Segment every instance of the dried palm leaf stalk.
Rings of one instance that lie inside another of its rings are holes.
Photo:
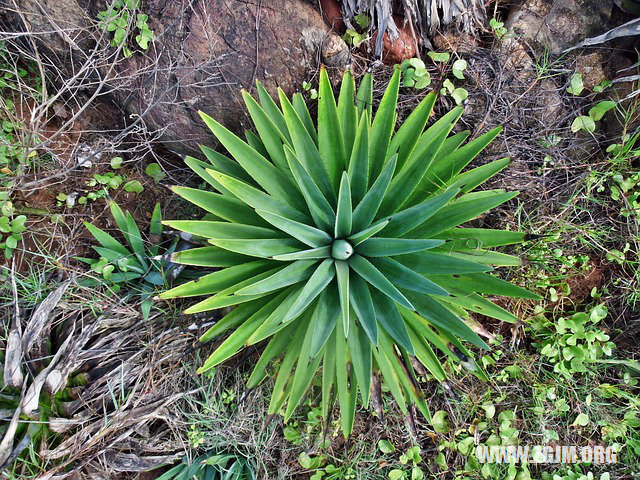
[[[393,18],[394,14],[402,15],[406,23],[411,24],[424,45],[430,45],[428,36],[443,27],[454,25],[466,32],[473,33],[474,29],[486,20],[486,14],[483,0],[402,0],[398,1],[390,0],[342,0],[342,10],[345,23],[349,28],[354,28],[352,22],[355,16],[359,14],[367,14],[373,19],[373,23],[381,34],[377,37],[375,49],[376,55],[380,56],[382,52],[382,40],[385,32],[392,40],[398,37],[399,31]]]

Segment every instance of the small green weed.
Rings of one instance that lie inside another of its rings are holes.
[[[532,332],[536,341],[534,345],[540,350],[540,354],[554,363],[554,372],[569,376],[579,373],[589,372],[589,365],[611,355],[616,345],[609,341],[609,335],[597,327],[597,324],[607,316],[607,308],[603,305],[597,305],[588,313],[582,312],[576,313],[567,318],[563,317],[552,320],[541,314],[535,317],[532,323]]]
[[[431,78],[429,73],[426,69],[424,62],[418,58],[411,58],[403,61],[401,65],[402,85],[406,87],[412,87],[419,90],[425,88],[431,84]]]
[[[125,57],[130,57],[133,53],[127,41],[131,32],[136,33],[135,38],[135,44],[143,50],[147,50],[150,42],[154,40],[154,33],[150,28],[148,22],[148,16],[140,11],[140,0],[114,0],[107,10],[98,12],[99,27],[108,32],[113,32],[113,37],[111,43],[113,47],[121,47]]]
[[[11,219],[7,216],[4,215],[0,217],[0,250],[4,250],[5,259],[11,259],[14,249],[16,249],[18,244],[22,238],[22,234],[26,229],[26,223],[27,217],[24,215],[20,215],[16,216]]]

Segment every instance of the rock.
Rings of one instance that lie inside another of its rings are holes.
[[[211,134],[199,118],[198,109],[208,113],[230,129],[239,131],[250,126],[241,94],[243,88],[255,92],[255,79],[260,80],[268,91],[275,95],[279,87],[289,95],[299,89],[301,84],[317,66],[318,58],[335,68],[344,69],[350,60],[348,47],[338,36],[332,33],[320,14],[304,0],[282,0],[278,2],[251,0],[231,2],[224,0],[145,0],[142,10],[149,18],[149,25],[156,35],[147,52],[136,48],[134,39],[130,40],[134,55],[119,62],[115,73],[102,64],[93,77],[110,76],[110,98],[133,119],[140,117],[149,130],[154,131],[170,150],[180,153],[196,153],[198,143],[213,144]],[[90,23],[101,8],[84,0],[16,0],[17,6],[26,13],[22,28],[33,33],[54,31],[60,22],[69,28],[92,32],[97,42],[100,32]],[[68,55],[69,50],[82,49],[87,54],[92,53],[75,40],[56,34],[56,38],[41,46],[53,64],[67,69],[67,77],[79,67],[70,59],[87,58],[81,54]],[[104,44],[105,55],[114,53],[115,49]],[[95,59],[94,64],[107,63]]]
[[[334,33],[330,33],[323,38],[321,49],[321,57],[324,63],[328,66],[340,69],[343,69],[350,61],[351,56],[350,52],[342,38]]]
[[[548,48],[551,53],[557,54],[581,41],[585,38],[602,33],[607,30],[613,7],[613,0],[525,0],[521,5],[513,7],[505,23],[506,28],[514,33],[518,40],[531,46],[538,51]]]
[[[608,62],[603,51],[597,51],[592,53],[578,55],[576,58],[576,72],[581,73],[584,86],[588,89],[593,89],[594,86],[598,85],[603,81],[609,79],[610,77],[605,70],[604,65]],[[609,52],[606,56],[610,56]]]
[[[339,32],[344,32],[346,28],[343,17],[339,1],[337,0],[321,0],[319,2],[323,16],[326,22],[335,30]]]
[[[434,46],[436,50],[445,51],[449,51],[459,53],[473,53],[477,51],[477,40],[474,36],[467,33],[459,32],[445,32],[441,33],[437,33],[432,40]]]
[[[383,35],[383,42],[382,61],[387,65],[392,65],[400,63],[404,60],[415,57],[417,53],[416,44],[410,28],[409,24],[403,26],[403,19],[400,17],[394,17],[394,19],[399,31],[399,36],[392,41],[388,32]],[[370,44],[371,48],[375,48],[378,32],[375,32],[370,39]]]

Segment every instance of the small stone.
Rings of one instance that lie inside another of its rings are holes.
[[[437,34],[433,39],[435,50],[442,51],[449,51],[459,53],[475,53],[478,47],[476,38],[472,35],[466,33],[446,32]]]
[[[324,39],[322,43],[321,57],[323,61],[327,66],[338,67],[342,67],[349,63],[350,55],[349,49],[347,45],[341,37],[334,33],[329,33]]]
[[[403,19],[396,17],[395,21],[399,31],[399,36],[393,40],[391,40],[388,33],[385,33],[383,39],[383,48],[382,61],[387,65],[393,65],[401,63],[403,60],[415,57],[417,53],[416,46],[409,24],[403,26]],[[378,32],[375,32],[372,36],[370,42],[371,48],[375,49]]]
[[[597,51],[592,53],[577,56],[576,61],[576,71],[582,75],[583,84],[587,89],[591,89],[595,86],[599,85],[605,80],[610,79],[603,66],[606,61],[602,51]]]

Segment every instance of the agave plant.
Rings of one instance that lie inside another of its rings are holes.
[[[159,286],[166,287],[169,268],[159,259],[160,247],[159,243],[163,228],[161,223],[162,217],[160,203],[156,204],[152,214],[149,229],[150,245],[145,245],[141,232],[130,212],[125,212],[113,200],[109,204],[113,218],[125,241],[123,243],[91,223],[83,222],[86,228],[100,245],[91,247],[100,255],[100,259],[93,259],[82,257],[75,258],[90,265],[93,272],[100,274],[103,280],[83,279],[82,283],[87,286],[95,286],[101,283],[105,283],[118,292],[123,285],[129,287],[128,296],[139,296],[141,300],[141,309],[144,321],[149,318],[152,302],[152,294]],[[175,239],[166,251],[162,252],[165,256],[172,253],[176,248],[178,239]]]
[[[206,453],[194,459],[190,462],[186,457],[178,464],[157,478],[157,480],[256,480],[254,465],[246,458],[236,454],[222,454]]]
[[[302,400],[317,373],[321,371],[323,414],[328,416],[337,395],[345,437],[351,433],[358,396],[365,409],[369,405],[372,376],[378,374],[404,413],[412,403],[429,419],[429,411],[415,379],[412,359],[421,362],[437,380],[445,380],[445,373],[433,349],[472,366],[464,341],[481,348],[489,348],[470,326],[471,311],[513,323],[515,316],[483,297],[487,294],[537,299],[536,295],[488,273],[495,266],[519,265],[518,258],[489,249],[522,241],[524,233],[457,226],[516,196],[501,190],[472,191],[509,164],[506,158],[460,173],[500,132],[499,127],[461,146],[469,132],[450,134],[463,109],[455,108],[424,130],[437,97],[430,92],[394,134],[400,73],[397,68],[371,122],[372,78],[365,76],[356,94],[352,74],[345,72],[337,104],[326,71],[320,73],[317,128],[299,93],[291,101],[279,91],[280,107],[258,82],[259,103],[246,92],[242,94],[258,134],[246,132],[246,143],[203,112],[202,118],[233,159],[203,146],[208,162],[187,158],[186,163],[218,192],[176,186],[173,191],[218,219],[201,221],[181,220],[163,222],[168,226],[205,238],[210,245],[172,254],[172,261],[189,265],[221,268],[161,294],[164,299],[202,296],[207,297],[185,311],[193,313],[237,305],[202,337],[202,342],[232,331],[198,371],[205,372],[236,354],[242,347],[269,340],[247,383],[253,389],[268,376],[267,369],[272,362],[278,370],[268,413],[283,412],[287,420]]]

